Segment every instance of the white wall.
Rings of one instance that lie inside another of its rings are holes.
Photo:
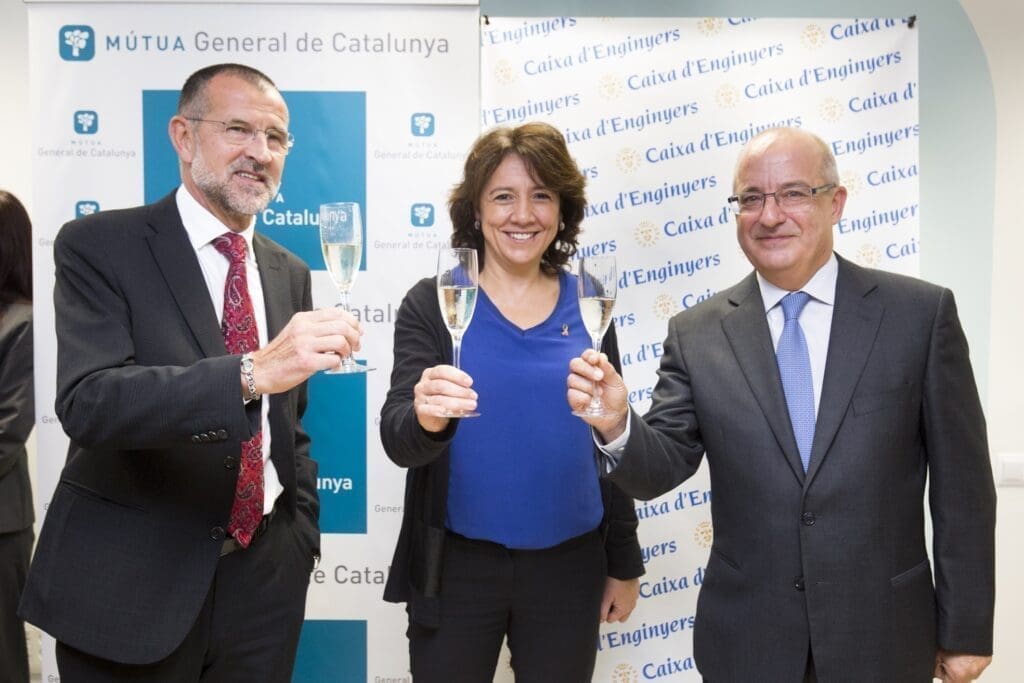
[[[977,32],[988,60],[995,96],[997,126],[991,310],[988,391],[986,402],[990,444],[997,466],[999,453],[1024,451],[1024,436],[1021,429],[1022,389],[1024,385],[1024,365],[1021,361],[1021,348],[1024,343],[1024,308],[1020,300],[1024,277],[1019,260],[1024,250],[1024,237],[1018,204],[1024,183],[1024,167],[1020,164],[1024,149],[1024,85],[1020,77],[1020,68],[1024,63],[1024,48],[1019,29],[1024,21],[1024,5],[993,0],[960,0]],[[1021,636],[1024,630],[1024,535],[1021,528],[1024,517],[1024,488],[999,488],[998,492],[996,637],[994,661],[984,681],[1020,681],[1024,675],[1024,650],[1021,646]],[[974,353],[984,353],[987,349],[973,349]]]
[[[4,131],[5,144],[0,156],[0,187],[17,195],[31,213],[30,128],[28,106],[27,11],[21,0],[0,0],[0,78],[0,91],[3,95],[0,106],[0,131]]]

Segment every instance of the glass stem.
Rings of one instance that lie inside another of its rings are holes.
[[[603,407],[601,400],[598,393],[599,389],[599,383],[596,379],[593,383],[593,394],[588,411],[600,413]],[[601,336],[593,336],[593,347],[599,354],[601,347]]]
[[[340,292],[341,298],[340,306],[347,312],[351,312],[349,296],[349,292],[347,289]],[[352,352],[342,359],[342,365],[347,368],[350,368],[356,365],[353,356]]]
[[[452,334],[453,366],[457,369],[461,369],[460,361],[461,359],[461,335]]]

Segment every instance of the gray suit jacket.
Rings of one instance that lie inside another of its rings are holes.
[[[46,516],[20,608],[21,616],[70,646],[105,659],[132,664],[153,663],[176,649],[195,621],[216,570],[234,495],[241,443],[260,429],[260,401],[242,405],[238,356],[227,355],[215,310],[172,194],[155,204],[93,215],[64,225],[55,242],[56,281],[54,293],[58,347],[56,412],[71,440],[66,463]],[[309,550],[310,569],[319,544],[316,464],[309,458],[309,440],[299,423],[307,402],[304,383],[289,392],[268,397],[272,460],[285,490],[276,505]],[[266,302],[269,338],[274,338],[295,312],[312,308],[309,269],[293,255],[257,233],[253,242]]]
[[[25,443],[34,426],[33,338],[32,307],[31,303],[16,303],[0,307],[0,533],[9,533],[30,528],[35,520]]]
[[[714,540],[698,602],[694,639],[695,659],[702,674],[713,682],[758,681],[785,683],[801,680],[810,646],[820,681],[930,682],[936,647],[978,654],[991,654],[994,587],[994,490],[983,417],[963,335],[951,292],[915,279],[862,268],[840,259],[832,328],[809,471],[804,474],[788,415],[760,291],[753,273],[736,286],[671,319],[651,408],[643,419],[631,415],[631,436],[618,466],[609,476],[626,492],[642,499],[662,494],[692,475],[706,452],[711,479]],[[926,544],[923,500],[927,478],[933,529],[934,584]]]

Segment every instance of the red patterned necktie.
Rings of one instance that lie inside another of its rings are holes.
[[[228,354],[240,354],[257,350],[260,345],[254,310],[247,283],[246,266],[247,243],[241,235],[230,232],[213,239],[213,246],[229,259],[229,268],[224,291],[222,330]],[[264,503],[264,492],[262,446],[262,430],[252,438],[242,443],[240,468],[228,531],[243,548],[248,546],[256,529],[262,520]]]

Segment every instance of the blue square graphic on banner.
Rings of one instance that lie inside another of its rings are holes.
[[[367,519],[367,484],[366,451],[367,445],[366,374],[334,374],[316,373],[308,380],[309,402],[302,423],[312,440],[311,455],[319,463],[318,490],[321,505],[320,514],[320,525],[322,533],[366,533]]]
[[[66,25],[61,27],[58,33],[58,48],[61,59],[68,61],[88,61],[94,58],[95,52],[95,33],[91,26],[85,25]]]
[[[418,112],[412,114],[410,120],[410,127],[413,135],[419,137],[426,137],[433,136],[435,131],[435,118],[433,114],[428,112]]]
[[[97,112],[89,110],[80,110],[73,113],[73,128],[75,133],[89,135],[97,133],[99,126],[99,118]]]
[[[75,217],[78,218],[91,215],[98,212],[100,208],[98,202],[91,200],[82,200],[75,203]]]
[[[364,208],[364,235],[367,229],[365,200],[366,146],[365,93],[285,92],[284,96],[290,111],[289,127],[297,142],[288,156],[278,197],[257,218],[256,229],[302,258],[312,270],[325,270],[319,239],[319,203],[331,201],[358,201]],[[365,533],[367,521],[366,452],[366,376],[317,374],[309,379],[309,403],[302,424],[312,441],[311,455],[319,463],[318,487],[321,503],[320,525],[323,533]],[[177,156],[168,138],[167,125],[176,110],[179,91],[143,91],[144,194],[147,204],[158,200],[181,184]],[[366,265],[364,238],[363,270]]]
[[[293,683],[367,683],[367,638],[365,621],[319,620],[305,620],[301,633],[296,662],[292,679]]]
[[[434,225],[434,208],[432,204],[428,203],[416,203],[411,206],[410,213],[410,222],[415,227],[430,227]]]

